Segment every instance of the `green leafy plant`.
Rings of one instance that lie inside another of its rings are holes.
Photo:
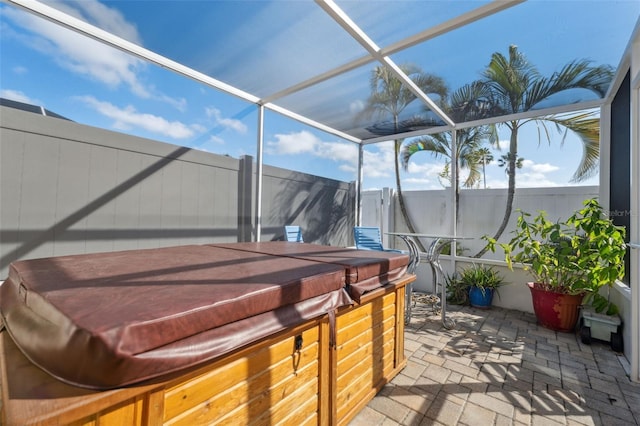
[[[504,278],[492,267],[484,265],[473,264],[472,266],[462,269],[459,275],[459,281],[468,288],[471,287],[475,287],[479,289],[484,297],[486,289],[492,289],[497,291],[498,288],[504,284]]]
[[[610,302],[609,298],[603,296],[598,293],[591,293],[585,298],[584,303],[593,306],[593,307],[597,313],[603,313],[607,315],[615,315],[619,314],[619,308],[614,303]]]
[[[469,287],[475,287],[480,288],[484,297],[485,289],[490,288],[496,290],[504,284],[504,278],[492,267],[474,264],[470,267],[464,268],[452,274],[446,274],[445,280],[447,291],[447,300],[449,304],[464,305],[469,304]]]
[[[465,247],[460,243],[456,243],[456,255],[459,256],[464,256],[465,252],[469,251],[469,249]],[[450,255],[451,253],[451,243],[446,243],[441,250],[441,254],[444,255]]]
[[[612,221],[604,216],[604,211],[596,199],[588,199],[583,202],[584,207],[576,212],[564,222],[550,222],[543,211],[531,219],[531,215],[521,211],[512,238],[509,242],[498,244],[504,250],[506,263],[511,269],[514,263],[521,264],[533,277],[540,289],[566,294],[587,294],[586,302],[591,303],[601,311],[613,309],[603,305],[601,297],[598,292],[603,286],[611,286],[616,280],[624,277],[624,258],[626,251],[624,228],[614,225]],[[498,243],[492,238],[484,237],[489,243],[489,247],[493,252]]]
[[[461,282],[458,272],[451,274],[446,274],[445,279],[445,283],[447,291],[447,301],[449,304],[460,305],[464,305],[468,304],[468,285]]]

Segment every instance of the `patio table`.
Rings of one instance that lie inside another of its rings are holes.
[[[416,268],[420,263],[422,254],[430,265],[432,270],[434,287],[434,291],[437,295],[437,288],[439,283],[441,286],[440,303],[441,311],[441,320],[444,327],[452,330],[455,326],[455,320],[446,317],[446,285],[443,279],[444,273],[440,261],[441,250],[448,244],[454,241],[461,240],[468,240],[472,239],[471,237],[414,233],[387,232],[386,235],[395,236],[403,240],[409,249],[410,260],[408,268],[409,273],[414,274]],[[405,324],[409,324],[412,314],[412,307],[413,285],[409,285],[406,293]],[[420,252],[417,242],[418,238],[425,238],[431,240],[426,253]]]

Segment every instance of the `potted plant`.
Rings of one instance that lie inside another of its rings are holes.
[[[551,222],[542,210],[532,220],[530,214],[521,211],[511,241],[499,244],[505,252],[505,259],[510,269],[515,263],[522,264],[535,280],[527,284],[531,291],[534,310],[539,323],[548,328],[560,331],[570,331],[574,329],[578,319],[579,309],[584,297],[589,295],[592,300],[600,300],[598,296],[599,290],[606,286],[610,286],[624,275],[624,256],[627,249],[624,240],[625,228],[614,225],[612,221],[604,216],[603,210],[596,199],[586,199],[583,207],[565,221]],[[495,250],[496,241],[486,236],[490,250]]]
[[[493,299],[493,295],[497,293],[497,288],[504,284],[503,277],[495,270],[491,267],[473,264],[473,265],[445,277],[447,289],[447,303],[452,304],[463,305],[470,304],[475,307],[486,308],[490,307]]]
[[[616,352],[623,352],[622,321],[619,315],[619,310],[617,306],[610,301],[610,288],[607,288],[607,293],[606,297],[598,293],[593,293],[586,296],[585,301],[588,306],[583,306],[580,321],[580,337],[583,344],[591,344],[592,339],[596,339],[609,342],[612,350]]]
[[[503,277],[492,267],[474,264],[472,266],[462,269],[458,277],[459,282],[467,288],[469,304],[474,307],[486,309],[490,308],[492,303],[493,297],[499,287],[504,284]]]
[[[452,274],[446,274],[445,279],[445,283],[447,291],[447,303],[454,305],[467,305],[469,300],[468,285],[463,283],[460,279],[460,275],[457,271]]]

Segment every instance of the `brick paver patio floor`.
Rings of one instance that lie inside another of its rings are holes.
[[[405,349],[408,360],[406,368],[379,392],[377,396],[351,421],[350,426],[397,425],[634,425],[640,424],[640,384],[631,382],[627,373],[626,360],[611,350],[608,343],[596,342],[584,345],[577,334],[556,332],[537,326],[533,314],[497,308],[482,310],[469,307],[450,306],[447,314],[456,321],[456,329],[448,330],[441,325],[440,316],[418,306],[405,332]]]

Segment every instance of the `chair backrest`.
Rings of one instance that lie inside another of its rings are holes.
[[[356,248],[358,249],[383,251],[383,248],[380,229],[377,227],[354,227],[354,237]]]
[[[304,242],[303,239],[300,226],[296,226],[290,225],[292,226],[286,226],[284,227],[284,231],[285,241],[294,242]]]

